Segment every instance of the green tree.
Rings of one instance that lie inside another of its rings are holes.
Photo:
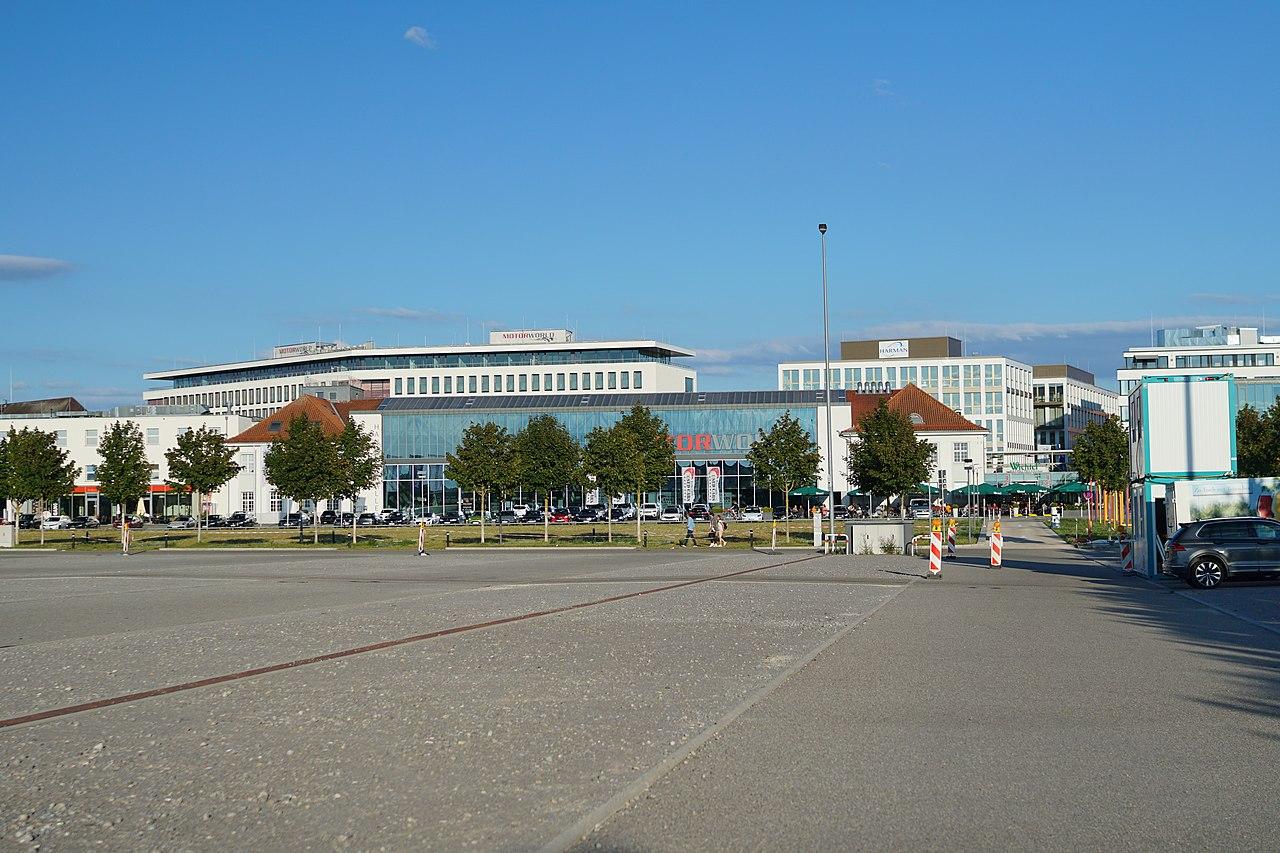
[[[675,450],[666,422],[651,413],[647,407],[637,403],[614,427],[624,436],[623,442],[629,446],[629,453],[624,456],[627,475],[627,484],[636,490],[636,536],[639,543],[641,535],[639,504],[643,502],[646,493],[660,489],[672,475],[675,467]]]
[[[325,435],[321,425],[301,414],[290,420],[285,436],[274,441],[264,456],[264,469],[267,480],[284,495],[299,503],[312,502],[314,508],[321,499],[337,494],[343,485],[338,475],[339,463],[336,442]],[[313,512],[313,545],[318,543],[319,512]]]
[[[472,424],[465,429],[460,443],[454,452],[446,455],[445,477],[458,483],[461,489],[479,493],[480,500],[481,544],[486,541],[486,516],[492,492],[496,491],[500,493],[514,483],[516,473],[513,469],[513,438],[505,428],[491,422]]]
[[[580,448],[562,424],[550,414],[532,417],[513,441],[514,453],[520,484],[543,497],[544,542],[549,542],[549,519],[550,497],[553,490],[577,483],[580,477]]]
[[[241,466],[232,461],[236,451],[227,445],[225,437],[220,433],[202,425],[198,430],[187,430],[177,437],[177,446],[165,452],[169,471],[167,482],[172,487],[188,491],[192,494],[192,508],[196,521],[197,541],[201,540],[202,496],[211,495],[227,483],[241,470]]]
[[[151,466],[146,456],[143,435],[138,425],[131,421],[121,422],[117,421],[108,428],[99,445],[100,463],[97,469],[99,492],[111,504],[120,505],[122,537],[125,516],[136,510],[137,504],[150,490]]]
[[[25,428],[19,432],[10,431],[7,443],[6,455],[8,462],[8,496],[19,505],[29,500],[53,503],[72,492],[79,470],[69,459],[68,453],[57,446],[56,434]],[[40,543],[44,543],[43,524],[40,531]],[[15,523],[15,541],[18,529]]]
[[[1270,477],[1280,475],[1280,398],[1262,413],[1251,406],[1245,406],[1238,413],[1236,419],[1237,445],[1237,471],[1241,477]]]
[[[15,521],[15,532],[16,528],[16,510],[12,511],[9,504],[11,492],[9,482],[10,471],[8,451],[9,435],[0,435],[0,516],[6,521],[11,520]]]
[[[816,443],[800,423],[788,411],[766,432],[761,429],[745,456],[753,467],[753,478],[771,491],[782,490],[784,499],[784,511],[787,519],[786,536],[790,536],[789,492],[795,488],[816,483],[819,468],[821,464],[821,453]],[[776,511],[773,515],[776,528]]]
[[[631,433],[616,424],[612,428],[595,427],[587,436],[583,451],[582,470],[587,481],[594,477],[594,486],[599,489],[601,494],[611,498],[633,484],[630,466],[636,456]],[[606,513],[608,541],[612,542],[612,511]],[[611,500],[607,500],[606,504],[611,506]]]
[[[1102,422],[1092,421],[1087,424],[1075,441],[1072,456],[1072,460],[1082,480],[1095,482],[1103,489],[1109,491],[1121,491],[1127,489],[1129,482],[1129,456],[1128,437],[1115,415]]]
[[[929,480],[936,452],[934,445],[926,439],[917,438],[912,423],[903,415],[889,409],[885,401],[881,401],[877,408],[863,416],[855,426],[856,441],[852,443],[847,461],[851,484],[865,493],[904,496],[915,485]],[[907,502],[900,499],[901,516],[906,516]]]
[[[349,499],[352,503],[352,545],[357,542],[356,523],[357,519],[356,504],[360,492],[373,488],[381,479],[383,461],[381,452],[374,441],[372,435],[359,426],[354,420],[348,420],[342,433],[333,439],[338,463],[334,473],[338,484],[334,495],[340,499]]]

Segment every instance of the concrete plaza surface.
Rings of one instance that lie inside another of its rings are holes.
[[[905,557],[820,557],[715,551],[391,554],[158,552],[128,559],[104,553],[0,557],[0,721],[53,711],[49,719],[0,726],[0,849],[420,849],[654,849],[1162,846],[1272,849],[1278,826],[1266,802],[1280,739],[1276,700],[1280,637],[1267,628],[1280,587],[1256,584],[1204,606],[1174,587],[1127,578],[1060,547],[1032,522],[1010,527],[1005,570],[992,572],[970,551],[939,580],[922,581],[924,561]],[[243,678],[245,670],[320,656],[340,656]],[[136,692],[184,685],[176,692],[118,701]],[[371,643],[411,641],[347,655]]]

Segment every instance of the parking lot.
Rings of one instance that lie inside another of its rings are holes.
[[[1248,610],[1280,587],[1228,588],[1206,608],[1174,587],[1131,580],[1071,554],[1033,527],[1014,527],[1001,573],[964,556],[937,581],[921,580],[922,561],[902,556],[836,557],[739,551],[452,551],[420,559],[404,553],[156,551],[140,555],[38,553],[0,556],[0,666],[8,689],[0,697],[0,838],[20,848],[515,848],[692,849],[876,847],[1183,846],[1265,847],[1277,828],[1271,813],[1210,784],[1224,774],[1252,789],[1265,790],[1280,740],[1274,675],[1280,636],[1222,610]],[[1194,795],[1204,810],[1170,812],[1169,804]]]

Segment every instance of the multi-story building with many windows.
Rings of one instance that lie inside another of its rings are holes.
[[[323,393],[324,387],[358,388],[366,398],[398,397],[458,399],[477,396],[530,396],[566,394],[696,392],[697,372],[679,362],[694,355],[694,351],[654,340],[577,341],[568,330],[493,331],[488,344],[410,347],[341,346],[329,343],[306,343],[274,348],[271,358],[149,373],[143,378],[168,383],[168,387],[146,391],[143,396],[151,405],[203,405],[214,413],[233,413],[259,419],[275,412],[305,393]]]
[[[949,336],[886,341],[874,340],[841,342],[840,359],[831,362],[830,386],[834,389],[870,391],[890,391],[914,384],[947,406],[987,430],[987,453],[995,454],[987,470],[999,468],[1002,455],[1035,451],[1032,366],[1002,356],[964,355],[961,342]],[[785,362],[778,366],[778,387],[782,390],[815,390],[823,388],[823,361]]]
[[[1033,365],[1033,390],[1036,442],[1039,449],[1069,450],[1074,447],[1075,439],[1088,423],[1105,421],[1108,417],[1119,414],[1120,400],[1118,393],[1098,386],[1093,374],[1070,364]],[[1061,466],[1066,460],[1054,457],[1053,462]]]
[[[1124,354],[1124,366],[1116,372],[1123,401],[1139,385],[1144,377],[1231,374],[1236,379],[1238,406],[1249,405],[1261,410],[1271,406],[1280,394],[1280,336],[1261,335],[1258,328],[1223,325],[1211,325],[1189,328],[1162,329],[1155,332],[1152,344],[1129,347]],[[1121,406],[1121,420],[1128,421],[1128,406]]]

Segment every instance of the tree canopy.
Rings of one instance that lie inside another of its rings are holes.
[[[460,442],[455,451],[446,455],[445,476],[457,482],[462,489],[480,493],[481,542],[485,541],[486,534],[485,527],[488,498],[493,491],[502,491],[513,485],[516,478],[513,459],[513,438],[506,429],[492,422],[473,423],[465,429]]]
[[[357,519],[356,502],[360,493],[376,486],[381,478],[383,461],[381,452],[372,436],[353,420],[348,420],[342,432],[333,439],[336,458],[335,480],[337,485],[333,492],[334,497],[349,499],[352,503],[352,542],[355,543]]]
[[[815,484],[821,463],[821,450],[805,428],[787,410],[767,433],[761,429],[745,456],[753,467],[753,474],[756,481],[772,491],[782,490],[789,516],[789,492],[799,486]]]
[[[594,484],[602,494],[611,497],[622,492],[633,484],[631,466],[636,454],[632,434],[616,424],[607,429],[597,426],[587,435],[583,453],[582,470],[587,480],[594,476]],[[609,541],[612,541],[612,511],[606,514]]]
[[[1262,413],[1251,406],[1244,406],[1238,413],[1236,419],[1237,445],[1237,470],[1241,477],[1269,477],[1280,476],[1280,397]]]
[[[1103,489],[1109,491],[1118,491],[1126,489],[1129,483],[1129,448],[1128,437],[1117,417],[1113,416],[1102,422],[1092,421],[1088,423],[1074,442],[1072,461],[1082,481],[1095,482]]]
[[[665,422],[646,407],[638,403],[611,428],[618,433],[617,440],[626,474],[627,488],[635,488],[637,503],[643,502],[645,493],[660,489],[672,474],[675,466],[675,451],[669,430]],[[636,509],[637,542],[641,536],[639,505]]]
[[[197,527],[197,541],[201,537],[200,520],[200,497],[212,494],[232,479],[241,470],[241,466],[232,461],[236,449],[227,445],[225,437],[219,432],[202,425],[198,430],[188,430],[178,435],[176,447],[166,451],[169,473],[167,482],[170,486],[192,492],[192,508]]]
[[[320,423],[307,418],[304,413],[290,420],[286,434],[272,443],[264,457],[264,467],[267,480],[283,494],[300,503],[309,501],[315,504],[320,500],[337,494],[344,485],[339,475],[340,465],[336,443],[325,435]],[[313,542],[318,542],[318,513],[314,514]]]
[[[550,508],[550,495],[555,490],[580,481],[580,448],[574,439],[557,419],[548,414],[532,417],[514,440],[514,449],[520,483],[530,490],[542,495],[544,504],[544,541],[549,541],[549,530],[546,510]]]
[[[17,432],[10,431],[6,444],[7,492],[9,497],[19,504],[29,500],[51,503],[71,493],[79,470],[69,459],[68,453],[57,446],[55,434],[27,428]],[[40,536],[43,542],[43,527]]]
[[[143,435],[139,426],[131,421],[121,422],[117,421],[107,429],[99,444],[101,462],[97,468],[98,492],[111,503],[120,505],[122,517],[134,511],[138,502],[150,492],[151,466],[146,456]]]
[[[930,479],[936,452],[935,445],[926,439],[917,438],[913,425],[907,417],[890,409],[883,399],[876,408],[862,417],[854,426],[856,436],[847,459],[850,483],[862,492],[883,496],[904,495],[914,486]],[[902,501],[902,514],[906,513],[906,502]]]

